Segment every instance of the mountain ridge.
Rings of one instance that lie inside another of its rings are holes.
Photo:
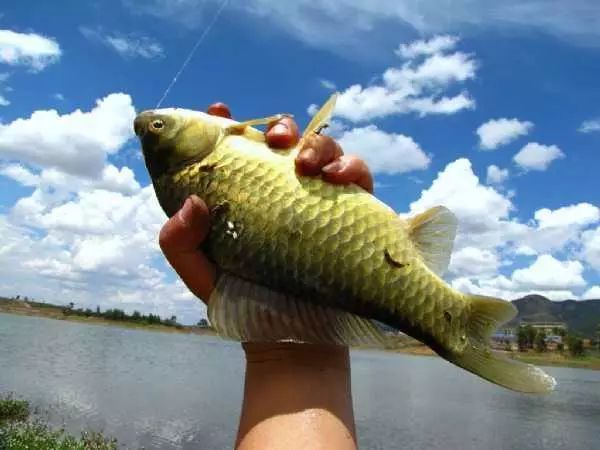
[[[560,301],[553,301],[541,295],[531,294],[512,301],[519,311],[516,317],[507,324],[509,326],[517,326],[522,322],[565,322],[569,331],[581,334],[583,337],[592,338],[596,336],[597,328],[600,324],[600,299],[594,299],[579,301],[571,299]]]

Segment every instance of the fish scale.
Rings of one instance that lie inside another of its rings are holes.
[[[262,157],[261,151],[241,159],[235,148],[237,137],[229,137],[204,161],[187,167],[158,181],[159,197],[168,210],[174,210],[192,193],[204,198],[209,208],[224,204],[229,205],[225,213],[216,213],[205,247],[209,256],[222,268],[247,279],[278,290],[305,297],[310,297],[369,316],[398,327],[430,343],[457,348],[460,343],[446,341],[455,339],[442,311],[448,311],[455,320],[469,312],[460,294],[447,289],[442,302],[433,298],[441,287],[431,281],[432,274],[423,264],[416,250],[406,235],[406,229],[392,210],[382,204],[370,201],[371,197],[354,186],[341,187],[326,184],[316,177],[299,179],[289,173],[294,161],[284,156],[276,163]],[[387,249],[405,265],[401,268],[393,267],[386,260],[384,253]],[[227,227],[233,223],[237,237]],[[356,201],[356,194],[369,201]],[[211,171],[201,169],[213,166]],[[340,189],[349,195],[340,195]]]
[[[219,275],[208,305],[209,318],[219,333],[230,338],[247,341],[292,341],[335,344],[382,345],[384,339],[374,320],[402,331],[424,342],[445,359],[496,384],[522,392],[550,392],[556,381],[538,368],[509,359],[489,349],[489,336],[498,326],[514,317],[516,310],[509,302],[484,296],[459,293],[438,276],[446,270],[456,229],[456,217],[444,207],[435,207],[409,219],[400,218],[391,208],[355,185],[342,186],[329,184],[317,177],[298,177],[293,163],[299,147],[280,153],[265,146],[263,134],[249,125],[275,121],[279,116],[240,123],[187,110],[167,109],[142,113],[135,119],[134,128],[142,143],[146,164],[151,175],[159,203],[169,216],[174,216],[189,195],[196,194],[205,201],[211,212],[211,228],[201,248],[218,268]],[[333,109],[334,95],[311,121],[304,136],[321,127]]]

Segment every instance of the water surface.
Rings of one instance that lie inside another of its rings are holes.
[[[168,449],[229,449],[234,440],[241,404],[243,373],[242,354],[238,344],[211,337],[163,333],[0,314],[0,393],[12,391],[29,400],[47,414],[53,424],[63,424],[75,434],[85,428],[105,431],[127,448]],[[364,449],[598,449],[600,440],[600,371],[566,368],[546,368],[559,382],[557,391],[547,396],[534,396],[518,394],[496,387],[452,366],[440,359],[369,351],[353,351],[352,356],[352,376],[355,410],[360,446]]]

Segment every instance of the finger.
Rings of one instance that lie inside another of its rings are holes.
[[[373,192],[373,178],[365,162],[361,159],[352,155],[344,155],[322,168],[323,176],[323,180],[336,184],[345,184],[354,183],[371,193]]]
[[[329,136],[316,134],[313,133],[306,137],[303,141],[301,150],[296,159],[296,168],[299,175],[312,176],[320,175],[322,168],[342,155],[343,151],[337,142]]]
[[[229,107],[224,103],[220,102],[219,102],[211,104],[207,109],[208,114],[227,118],[231,119],[232,117]]]
[[[287,149],[297,144],[300,138],[298,126],[294,120],[290,117],[283,117],[283,118],[269,125],[265,132],[265,138],[268,145],[273,148],[280,149]]]
[[[209,211],[205,203],[198,196],[191,196],[186,201],[180,211],[170,218],[162,228],[159,237],[159,244],[166,258],[188,288],[206,303],[215,285],[216,272],[214,266],[198,248],[208,233],[210,221]]]

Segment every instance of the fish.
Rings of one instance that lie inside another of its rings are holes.
[[[211,217],[211,229],[201,248],[217,267],[218,276],[215,289],[208,300],[208,317],[213,327],[223,337],[245,342],[293,342],[384,347],[387,339],[381,324],[402,332],[422,342],[447,361],[493,383],[515,391],[527,393],[547,393],[555,388],[556,380],[538,367],[513,360],[490,348],[489,337],[498,327],[515,316],[516,308],[506,300],[460,292],[452,288],[442,277],[448,266],[457,229],[457,219],[451,211],[440,205],[408,219],[400,217],[392,208],[356,185],[332,185],[317,177],[297,176],[294,162],[304,139],[312,133],[319,133],[331,118],[337,97],[335,93],[313,117],[304,132],[298,145],[286,150],[273,150],[266,145],[264,135],[256,126],[269,124],[285,115],[281,114],[242,122],[181,108],[167,108],[141,112],[134,120],[134,130],[140,141],[145,162],[159,203],[169,218],[175,214],[188,196],[194,194],[206,201]]]

